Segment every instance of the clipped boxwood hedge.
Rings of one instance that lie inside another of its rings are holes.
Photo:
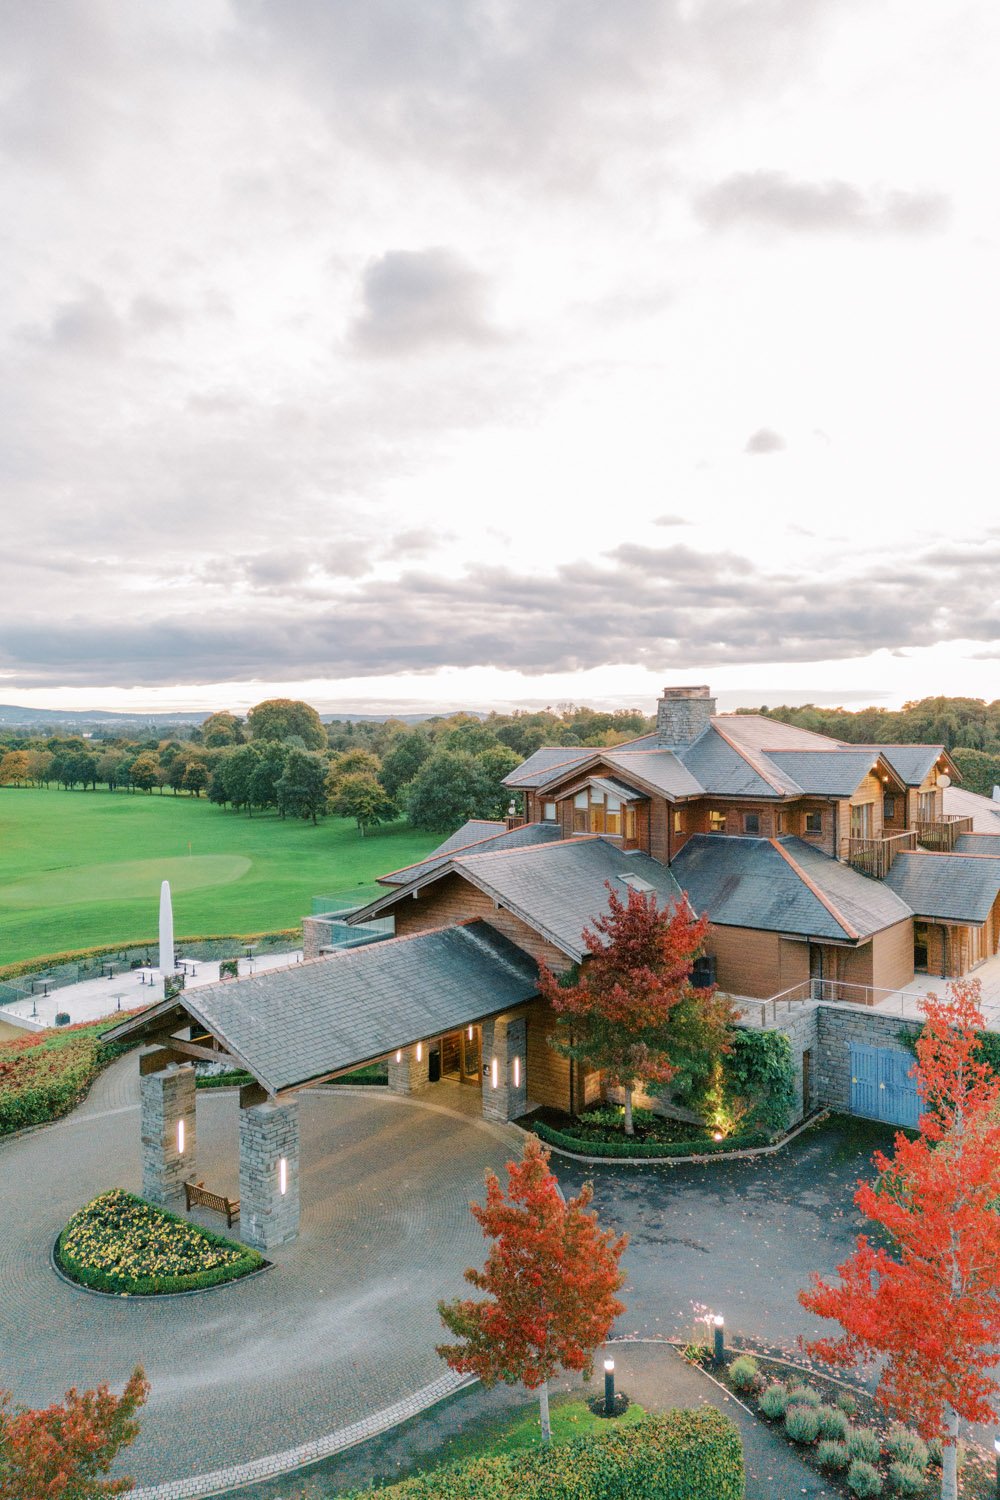
[[[120,1189],[112,1189],[95,1199],[71,1218],[56,1242],[55,1263],[71,1279],[92,1290],[126,1296],[160,1295],[208,1288],[240,1278],[267,1264],[259,1253]]]
[[[28,1127],[46,1123],[65,1114],[84,1098],[95,1078],[110,1061],[127,1050],[125,1046],[107,1044],[102,1041],[103,1033],[126,1016],[108,1020],[35,1033],[0,1044],[0,1137]]]
[[[531,1128],[542,1140],[561,1149],[585,1156],[608,1158],[627,1158],[686,1157],[719,1154],[768,1144],[770,1138],[764,1133],[745,1133],[728,1137],[721,1141],[716,1141],[710,1137],[679,1142],[631,1141],[624,1137],[615,1142],[603,1142],[578,1138],[549,1126],[543,1121],[532,1121]]]
[[[408,1478],[377,1493],[389,1500],[641,1500],[742,1500],[745,1480],[742,1447],[734,1423],[711,1406],[648,1417],[629,1428],[609,1426],[609,1431],[545,1448],[481,1457]],[[354,1491],[353,1500],[371,1492]]]

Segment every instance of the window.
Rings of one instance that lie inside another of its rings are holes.
[[[673,813],[673,833],[680,834],[684,832],[683,815],[679,809],[675,809]]]
[[[867,803],[852,805],[850,812],[850,838],[855,839],[870,839],[873,835],[873,803]]]
[[[808,834],[822,834],[822,813],[819,811],[805,812],[805,832]]]
[[[543,820],[553,822],[557,821],[557,804],[553,801],[548,801],[543,804]]]
[[[627,840],[633,841],[637,839],[638,833],[637,815],[636,808],[629,804],[625,809],[625,836]]]
[[[920,821],[925,822],[933,821],[935,817],[935,796],[933,792],[922,792],[918,792],[918,816]]]
[[[885,795],[883,801],[884,820],[890,820],[894,819],[896,811],[896,800],[895,796]]]
[[[743,830],[745,834],[751,834],[756,835],[760,833],[760,815],[756,812],[743,814]]]
[[[726,833],[726,812],[712,809],[708,812],[708,831],[711,833]]]
[[[778,836],[784,834],[786,826],[786,816],[784,811],[777,811],[776,816],[776,832]]]
[[[592,786],[573,796],[573,833],[609,834],[613,836],[620,836],[623,824],[623,804],[621,798],[598,787]]]

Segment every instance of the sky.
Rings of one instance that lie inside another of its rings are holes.
[[[353,711],[581,702],[651,706],[664,683],[710,683],[724,702],[884,703],[945,692],[1000,698],[1000,534],[996,418],[1000,12],[986,0],[246,0],[6,0],[0,8],[0,493],[6,525],[0,557],[0,702],[56,707],[237,709],[278,693]]]

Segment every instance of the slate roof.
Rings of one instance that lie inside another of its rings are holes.
[[[703,794],[703,787],[691,770],[672,750],[661,748],[642,750],[613,748],[601,752],[605,762],[625,776],[635,776],[649,786],[671,797],[697,796]]]
[[[687,841],[673,862],[672,871],[698,914],[707,911],[713,923],[845,941],[863,940],[912,914],[897,894],[815,850],[801,840],[789,837],[778,840],[698,834]]]
[[[941,745],[886,744],[882,745],[873,744],[860,746],[848,745],[847,749],[861,749],[881,753],[907,786],[919,786],[933,768],[945,747]]]
[[[116,1038],[136,1037],[156,1028],[158,1017],[169,1016],[181,1007],[240,1058],[271,1094],[289,1089],[477,1021],[533,998],[537,993],[537,967],[531,959],[488,925],[478,921],[361,947],[285,969],[267,971],[253,977],[202,987],[160,1004],[114,1029]]]
[[[878,754],[869,749],[857,749],[853,747],[849,750],[775,750],[767,752],[767,759],[788,775],[805,793],[846,798],[852,795],[877,762]]]
[[[1000,817],[997,819],[997,832],[993,834],[976,833],[962,834],[956,839],[954,852],[958,854],[994,856],[1000,857]],[[1000,813],[1000,804],[997,805]]]
[[[549,823],[527,824],[509,831],[505,824],[473,820],[466,824],[422,861],[379,877],[379,884],[397,886],[408,884],[444,863],[454,854],[462,850],[473,852],[509,847],[524,847],[559,839],[562,835],[560,826]],[[476,835],[475,829],[491,830]]]
[[[595,755],[595,747],[542,747],[536,751],[511,773],[503,779],[502,784],[512,788],[533,789],[552,779],[554,774],[571,768]]]
[[[354,925],[408,897],[414,889],[451,873],[458,874],[503,906],[575,961],[585,956],[581,933],[607,908],[606,881],[613,885],[625,873],[635,874],[652,887],[661,903],[677,901],[682,893],[669,868],[637,851],[624,852],[611,842],[595,835],[560,840],[530,849],[515,849],[454,856],[422,880],[385,895],[348,919]],[[625,886],[621,881],[619,894],[624,894]]]
[[[944,812],[949,815],[971,816],[973,820],[973,832],[978,833],[1000,833],[1000,801],[954,786],[944,789]]]
[[[1000,861],[961,854],[916,852],[897,855],[883,883],[899,895],[917,917],[968,924],[980,924],[986,920],[1000,890]]]
[[[776,784],[778,777],[769,782],[743,755],[710,725],[683,754],[683,765],[707,793],[733,796],[742,795],[772,799],[782,793]]]

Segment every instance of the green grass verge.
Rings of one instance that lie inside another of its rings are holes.
[[[494,1451],[402,1480],[377,1492],[388,1500],[544,1500],[583,1500],[596,1495],[603,1500],[635,1500],[639,1496],[667,1500],[743,1500],[745,1475],[740,1437],[733,1423],[713,1406],[696,1410],[671,1412],[635,1421],[600,1422],[600,1429],[543,1447],[526,1445]],[[354,1500],[371,1491],[352,1491]]]
[[[0,965],[51,954],[79,948],[148,939],[156,930],[160,881],[171,879],[176,933],[246,933],[294,927],[310,909],[313,895],[333,892],[361,902],[377,892],[376,876],[419,860],[440,842],[439,835],[416,833],[403,822],[372,830],[363,839],[349,820],[329,818],[318,825],[268,814],[249,818],[194,798],[139,794],[0,788]]]
[[[536,1402],[522,1411],[508,1412],[482,1419],[472,1430],[460,1433],[446,1442],[435,1456],[435,1464],[465,1462],[489,1454],[511,1454],[541,1447],[540,1412]],[[608,1430],[608,1421],[594,1414],[586,1400],[571,1396],[553,1399],[549,1409],[554,1444]],[[645,1409],[634,1402],[621,1417],[615,1419],[615,1425],[635,1426],[645,1416]]]
[[[612,1159],[629,1159],[681,1157],[719,1154],[769,1144],[769,1138],[762,1134],[733,1135],[717,1142],[710,1137],[694,1138],[681,1141],[631,1141],[625,1138],[612,1142],[580,1138],[555,1129],[541,1121],[532,1121],[527,1123],[543,1142],[580,1155]]]
[[[203,1289],[236,1280],[264,1266],[264,1258],[255,1250],[203,1228],[120,1189],[114,1189],[99,1196],[73,1216],[61,1234],[56,1247],[56,1262],[67,1276],[93,1290],[124,1296],[158,1295]]]

